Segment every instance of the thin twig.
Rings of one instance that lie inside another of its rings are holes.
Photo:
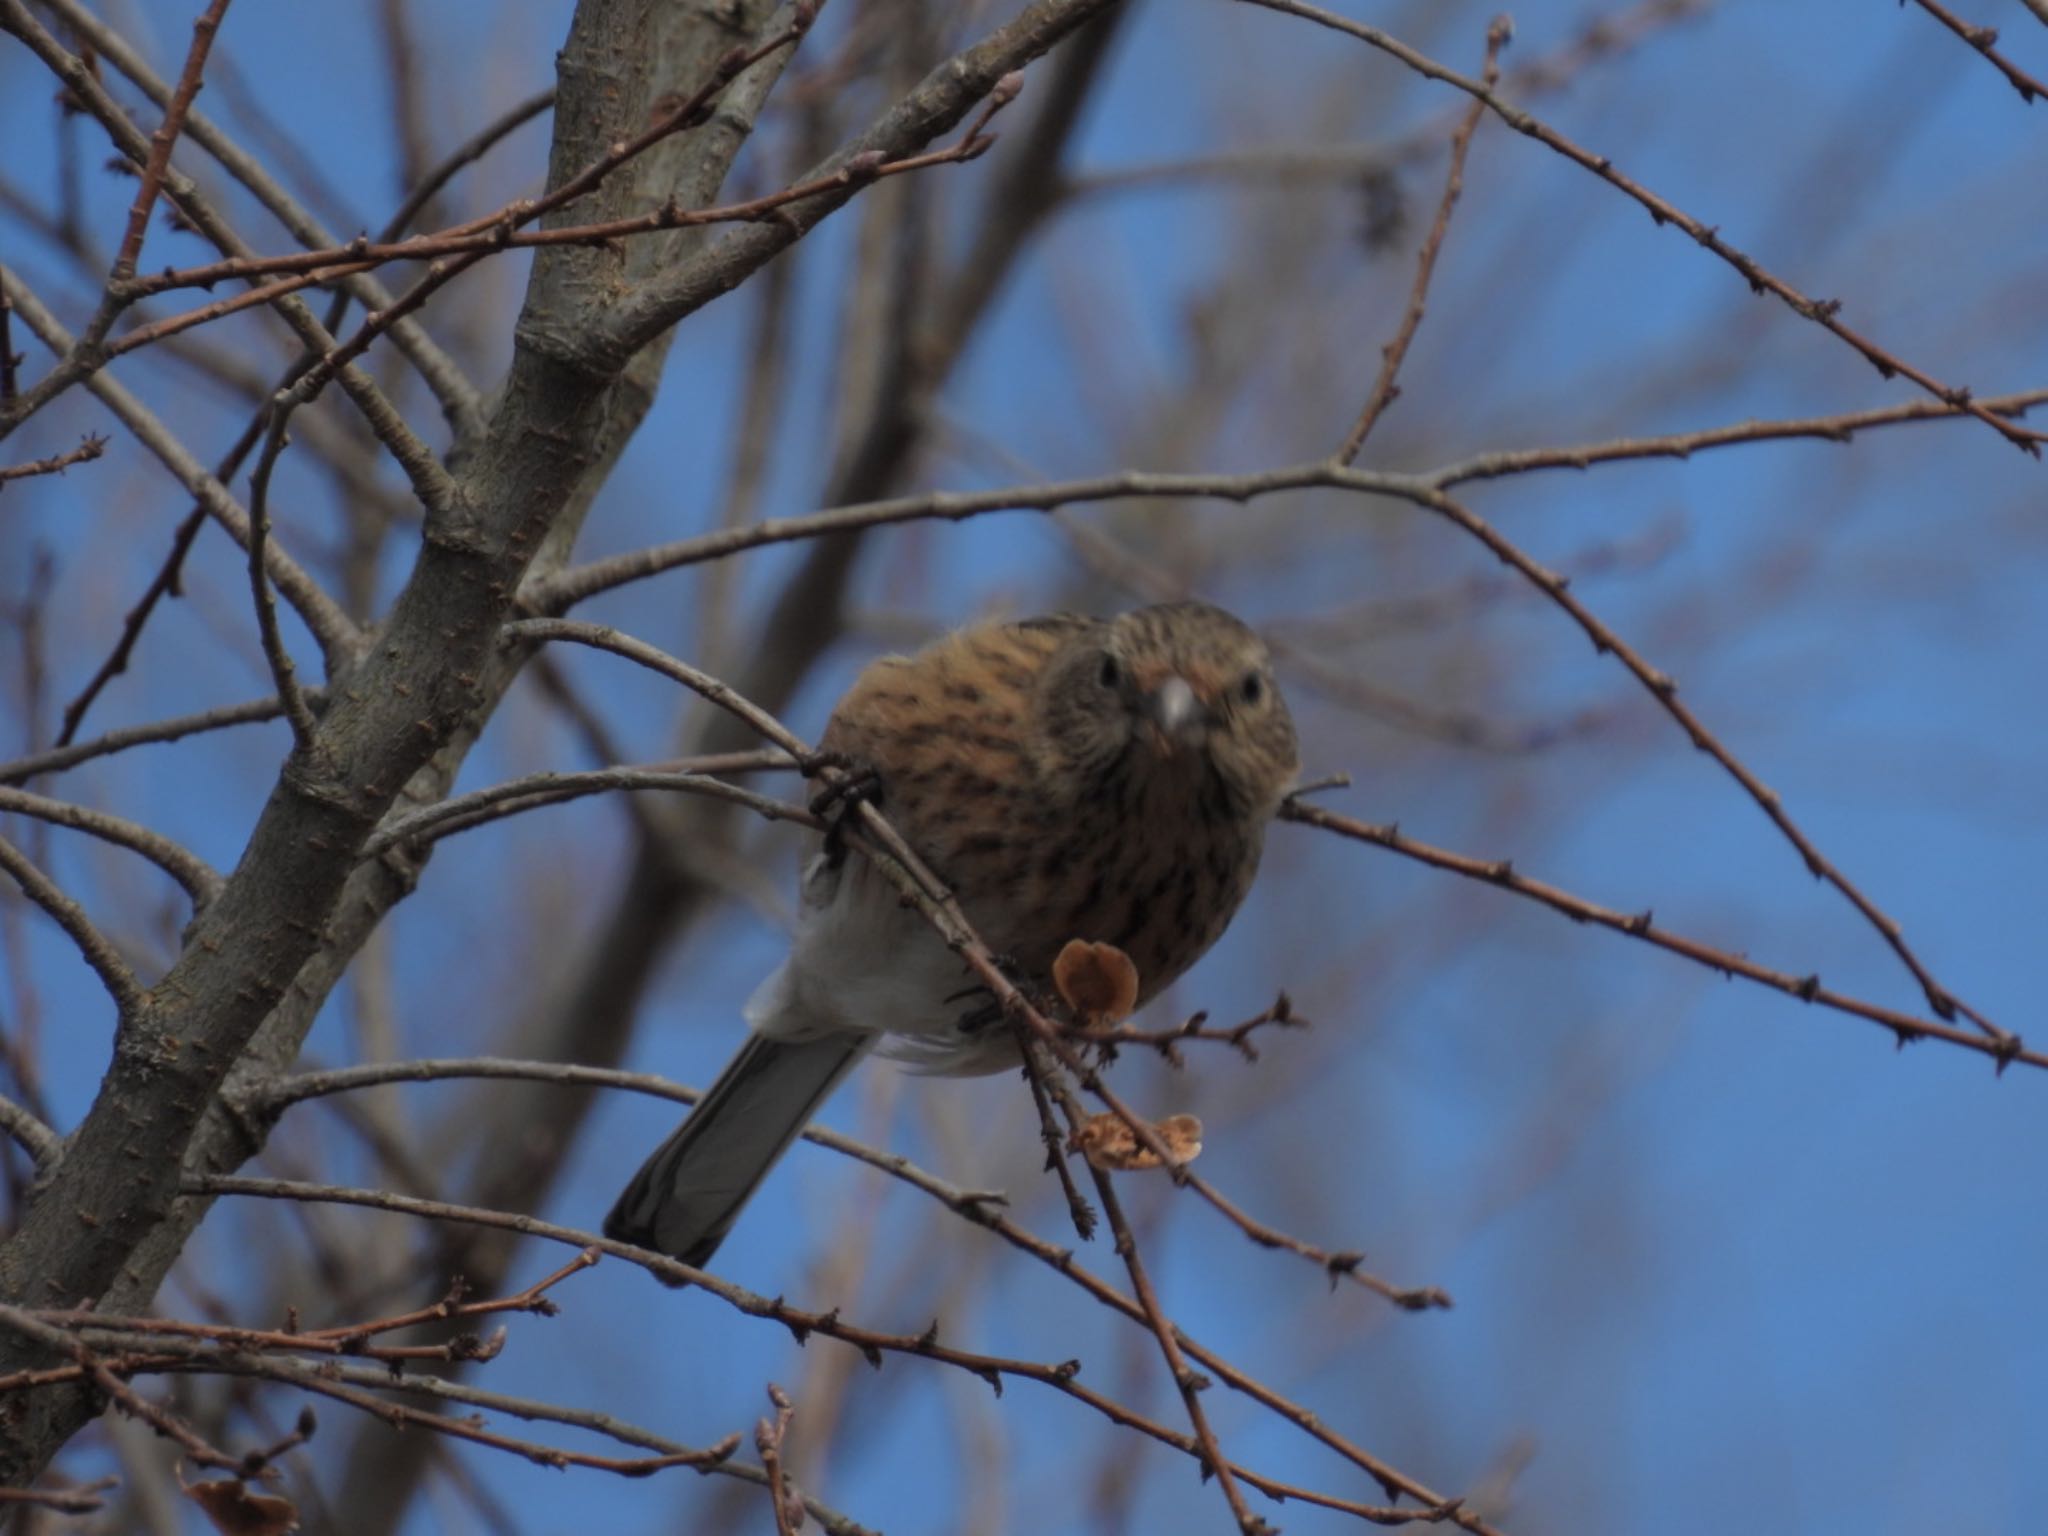
[[[144,997],[142,985],[112,944],[95,928],[82,909],[10,842],[0,837],[0,868],[12,877],[30,901],[44,910],[66,932],[113,999],[123,1023],[134,1015]]]
[[[1055,1174],[1064,1196],[1072,1225],[1082,1241],[1092,1240],[1097,1226],[1097,1215],[1079,1188],[1067,1156],[1067,1139],[1056,1123],[1047,1084],[1050,1074],[1033,1063],[1034,1042],[1019,1028],[1020,1050],[1024,1056],[1024,1076],[1030,1090],[1040,1127],[1040,1137],[1045,1149],[1045,1169]]]
[[[1213,179],[1249,179],[1264,189],[1293,180],[1357,183],[1375,173],[1393,172],[1433,155],[1462,121],[1463,110],[1453,107],[1389,142],[1332,145],[1324,143],[1271,146],[1086,170],[1069,177],[1059,190],[1068,199],[1152,185]],[[1527,58],[1506,72],[1505,83],[1509,90],[1536,96],[1564,89],[1594,64],[1640,46],[1660,30],[1706,12],[1716,0],[1645,0],[1618,11],[1596,13],[1577,35],[1549,53]],[[2029,4],[2048,8],[2048,0],[2025,0]]]
[[[1483,882],[1545,905],[1576,922],[1593,924],[1642,941],[1727,976],[1741,978],[1805,1002],[1885,1026],[1903,1044],[1922,1039],[1936,1039],[2004,1061],[2048,1069],[2048,1054],[2022,1049],[2009,1052],[1979,1032],[1887,1008],[1823,986],[1817,974],[1801,976],[1762,965],[1744,956],[1657,926],[1652,911],[1629,913],[1597,904],[1554,885],[1521,874],[1510,860],[1479,859],[1412,839],[1395,826],[1373,825],[1295,799],[1284,803],[1279,817],[1375,845],[1424,865]]]
[[[123,1363],[137,1371],[233,1375],[281,1382],[338,1401],[399,1428],[416,1428],[509,1453],[549,1469],[577,1467],[637,1478],[679,1466],[709,1472],[737,1451],[741,1438],[736,1432],[705,1448],[682,1447],[641,1457],[615,1457],[539,1444],[487,1430],[477,1418],[431,1413],[392,1401],[382,1393],[400,1391],[472,1404],[523,1417],[596,1429],[611,1416],[564,1409],[418,1373],[394,1374],[390,1367],[326,1362],[307,1364],[267,1355],[229,1354],[179,1341],[165,1341],[164,1352]],[[172,1354],[172,1344],[185,1347]]]
[[[77,448],[39,460],[11,466],[0,466],[0,484],[38,476],[60,475],[71,466],[98,459],[104,452],[110,440],[104,436],[95,434],[86,437]],[[7,345],[6,338],[0,335],[0,349]]]
[[[569,226],[520,234],[521,228],[597,189],[618,170],[658,144],[707,120],[713,103],[741,74],[772,54],[800,42],[815,18],[815,6],[798,7],[789,26],[750,49],[736,49],[719,59],[705,82],[631,139],[616,145],[542,197],[522,200],[430,236],[393,243],[358,240],[339,246],[272,257],[242,257],[197,268],[177,269],[119,286],[114,295],[123,303],[173,288],[211,285],[227,278],[250,278],[278,272],[301,274],[314,283],[369,270],[388,261],[485,254],[516,244],[578,244],[583,238],[557,239]],[[303,282],[261,285],[256,292],[274,295],[308,285]],[[185,327],[182,316],[143,329],[169,334]],[[731,214],[703,219],[717,210],[687,211],[701,222],[727,222]],[[687,212],[672,204],[662,211],[682,216]],[[251,295],[241,295],[235,307],[245,307]],[[141,333],[124,338],[123,351]],[[638,227],[639,219],[615,222]],[[613,236],[632,231],[618,227]]]
[[[801,1340],[814,1333],[853,1345],[874,1365],[889,1353],[923,1357],[962,1369],[996,1386],[1007,1376],[1036,1381],[1090,1407],[1121,1427],[1135,1429],[1198,1460],[1204,1454],[1196,1441],[1134,1411],[1077,1381],[1078,1361],[1053,1365],[967,1353],[940,1343],[935,1327],[919,1335],[891,1335],[845,1323],[835,1312],[811,1312],[748,1291],[660,1254],[518,1214],[430,1201],[381,1191],[250,1178],[196,1175],[183,1180],[184,1193],[209,1197],[234,1195],[352,1205],[519,1233],[580,1247],[593,1247],[636,1264],[669,1283],[693,1285],[719,1297],[744,1313],[780,1322]],[[1232,1462],[1230,1473],[1276,1498],[1305,1500],[1379,1524],[1397,1524],[1430,1517],[1433,1512],[1372,1507],[1282,1483]],[[1482,1536],[1492,1536],[1485,1524],[1460,1516],[1453,1505],[1444,1506],[1441,1515]],[[286,1362],[261,1361],[266,1370]]]
[[[1995,28],[1971,24],[1934,0],[1914,0],[1920,7],[1993,64],[2016,90],[2024,103],[2031,105],[2037,97],[2048,96],[2048,86],[2024,71],[1997,50],[1998,32]]]
[[[296,667],[284,645],[263,558],[270,533],[269,486],[277,462],[287,442],[288,406],[275,402],[263,449],[251,478],[249,516],[250,533],[246,562],[262,648],[293,736],[296,750],[302,754],[312,751],[318,726],[299,686]]]
[[[289,194],[256,157],[246,152],[203,113],[193,109],[186,120],[185,138],[206,151],[304,246],[332,244],[333,236]],[[432,392],[459,439],[468,440],[480,426],[478,393],[458,364],[416,325],[402,324],[394,329],[394,343]],[[142,95],[161,106],[168,104],[171,88],[117,30],[78,0],[44,0],[80,44],[129,78]],[[345,376],[343,384],[380,438],[416,481],[421,465],[407,462],[416,449],[395,429],[403,425],[364,375]],[[305,346],[326,345],[307,310],[288,303],[279,312]],[[356,277],[346,281],[357,301],[374,310],[391,297],[372,277]],[[100,92],[88,94],[85,105],[97,115],[112,101]],[[202,226],[209,239],[228,232],[223,222],[209,217]],[[61,64],[45,43],[39,49],[55,69]],[[225,255],[238,254],[234,246],[221,246]]]
[[[0,810],[76,830],[140,854],[173,878],[188,893],[196,910],[205,906],[220,892],[222,877],[202,859],[174,841],[118,815],[22,790],[0,786]]]
[[[1353,463],[1382,415],[1399,395],[1398,374],[1423,318],[1430,284],[1454,209],[1461,196],[1467,156],[1485,107],[1476,100],[1467,110],[1453,133],[1444,188],[1429,230],[1418,253],[1416,273],[1404,312],[1393,339],[1382,349],[1382,364],[1366,405],[1335,455],[1338,463]],[[1499,83],[1498,55],[1512,36],[1512,25],[1502,16],[1489,25],[1481,77],[1488,91]]]
[[[1135,1236],[1124,1213],[1109,1173],[1090,1164],[1090,1173],[1119,1258],[1124,1263],[1134,1296],[1179,1392],[1207,1471],[1213,1474],[1243,1536],[1273,1536],[1273,1527],[1250,1511],[1235,1480],[1200,1399],[1209,1382],[1189,1367],[1170,1319],[1159,1302]],[[1041,1053],[1026,1049],[1026,1063],[1036,1088],[1057,1098],[1068,1123],[1070,1138],[1078,1138],[1087,1115],[1057,1073],[1043,1073]]]
[[[57,1132],[24,1106],[0,1095],[0,1131],[8,1135],[27,1152],[33,1165],[39,1173],[52,1166],[62,1150],[64,1140]]]
[[[0,0],[0,23],[20,36],[106,131],[120,152],[139,165],[148,158],[148,143],[85,59],[69,52],[18,0]],[[448,504],[454,483],[436,455],[371,377],[360,369],[347,368],[338,375],[342,388],[374,435],[400,467],[423,506],[432,509]],[[109,354],[104,345],[107,328],[119,308],[116,285],[109,285],[106,299],[89,323],[79,345],[67,349],[45,380],[11,413],[16,422],[77,381],[100,382]],[[231,224],[206,201],[194,180],[173,171],[165,176],[165,193],[200,233],[229,257],[252,255]],[[276,310],[305,347],[316,354],[331,348],[333,339],[301,301],[286,295]],[[70,0],[45,0],[77,33],[105,37],[102,54],[116,47],[132,61],[124,43]],[[467,388],[463,381],[439,378],[422,358],[433,348],[416,337],[411,355],[429,381],[448,388]],[[266,191],[290,201],[260,170],[244,161],[238,173],[269,203]],[[138,84],[153,79],[137,64]],[[195,114],[191,127],[196,137],[201,126]]]
[[[387,1346],[369,1342],[386,1334],[431,1323],[468,1320],[517,1312],[553,1317],[558,1308],[546,1294],[569,1277],[598,1263],[598,1251],[588,1248],[540,1280],[511,1296],[474,1301],[465,1300],[465,1287],[458,1279],[441,1303],[365,1322],[317,1329],[260,1329],[162,1318],[118,1316],[91,1309],[36,1309],[34,1315],[52,1326],[75,1332],[126,1334],[149,1340],[172,1338],[202,1341],[239,1351],[357,1357],[389,1363],[428,1359],[446,1361],[492,1359],[503,1342],[481,1341],[473,1335],[459,1336],[443,1344]],[[12,1384],[0,1379],[0,1391]]]
[[[64,710],[57,745],[62,748],[73,740],[90,706],[111,680],[125,671],[141,633],[162,598],[181,596],[183,565],[209,510],[206,497],[200,496],[174,532],[169,551],[139,599],[126,614],[115,647]],[[262,437],[266,414],[260,410],[216,464],[211,479],[223,488],[229,484],[250,451]]]
[[[1506,477],[1559,468],[1586,470],[1597,464],[1659,458],[1687,460],[1697,451],[1802,438],[1847,445],[1861,431],[1895,425],[1954,418],[1964,414],[1962,407],[1942,401],[1919,399],[1893,406],[1807,418],[1746,421],[1692,432],[1613,440],[1597,444],[1488,452],[1441,467],[1422,478],[1441,491],[1471,481]],[[1997,415],[2016,418],[2048,402],[2048,388],[1980,399],[1976,403]]]
[[[182,569],[187,554],[208,514],[204,501],[197,503],[175,529],[169,552],[138,600],[124,617],[121,633],[110,653],[64,709],[56,744],[61,748],[72,742],[89,708],[112,679],[125,672],[144,627],[161,598],[180,593]]]
[[[765,1417],[758,1422],[755,1431],[755,1442],[765,1477],[777,1536],[795,1536],[801,1517],[793,1488],[788,1485],[782,1465],[782,1452],[794,1413],[792,1401],[779,1386],[769,1382],[767,1393],[775,1411],[772,1418]]]
[[[551,86],[508,109],[446,155],[415,184],[381,230],[378,239],[386,242],[398,239],[423,207],[465,167],[478,161],[513,132],[554,105],[557,92]]]
[[[161,190],[172,151],[200,85],[204,67],[229,0],[213,0],[196,20],[186,60],[156,133],[152,136],[137,191],[109,280],[110,287],[131,279],[136,269],[151,212]]]
[[[715,706],[735,716],[762,737],[799,762],[808,763],[815,756],[805,744],[765,710],[759,708],[722,681],[612,627],[570,620],[544,618],[514,621],[505,625],[500,632],[505,643],[554,640],[566,641],[612,652],[679,682]]]
[[[98,1495],[119,1485],[117,1478],[106,1476],[92,1483],[64,1489],[28,1489],[0,1488],[0,1504],[30,1506],[62,1514],[89,1514],[104,1509],[107,1502]]]
[[[1528,112],[1499,97],[1492,88],[1444,66],[1385,31],[1299,0],[1242,0],[1249,4],[1311,22],[1353,37],[1394,58],[1422,76],[1452,86],[1479,101],[1515,131],[1534,139],[1642,205],[1657,224],[1672,224],[1740,274],[1755,293],[1775,296],[1797,315],[1825,329],[1870,362],[1885,379],[1902,375],[1927,393],[1983,421],[2006,440],[2034,458],[2041,457],[2042,434],[2017,427],[1979,404],[1968,389],[1948,386],[1839,321],[1839,300],[1814,301],[1722,238],[1716,231],[1616,169],[1611,159],[1585,149]]]
[[[1484,545],[1496,557],[1544,593],[1571,618],[1602,655],[1613,655],[1686,733],[1696,748],[1708,754],[1747,793],[1801,857],[1812,875],[1835,888],[1875,928],[1920,985],[1930,1007],[1943,1020],[1953,1020],[1959,1012],[1985,1033],[2003,1054],[2018,1050],[2020,1039],[1997,1026],[1939,984],[1906,941],[1901,926],[1854,884],[1824,855],[1785,810],[1781,798],[1710,732],[1679,696],[1675,679],[1649,665],[1642,656],[1573,594],[1565,578],[1543,567],[1476,513],[1440,491],[1421,501]]]
[[[0,1302],[0,1325],[27,1336],[51,1351],[70,1357],[88,1378],[122,1410],[176,1443],[185,1457],[201,1465],[237,1474],[246,1464],[244,1457],[234,1456],[214,1446],[176,1414],[147,1401],[81,1339],[39,1319],[32,1311]]]
[[[540,772],[442,801],[392,820],[366,843],[361,855],[366,861],[402,844],[421,846],[493,820],[601,792],[663,791],[702,794],[744,806],[767,818],[820,827],[822,822],[802,807],[743,789],[711,774],[799,767],[797,762],[781,751],[721,754],[641,767],[620,767],[580,772]]]
[[[557,614],[605,591],[669,571],[761,547],[853,530],[929,520],[955,521],[1002,512],[1049,513],[1065,506],[1126,499],[1191,497],[1243,502],[1292,491],[1336,486],[1386,495],[1415,495],[1425,488],[1419,477],[1355,470],[1322,459],[1251,474],[1133,472],[979,491],[933,491],[844,506],[802,516],[766,520],[599,559],[530,581],[521,596],[529,610]]]
[[[0,764],[0,784],[20,784],[44,774],[66,770],[84,762],[130,750],[138,746],[179,740],[185,737],[242,725],[261,723],[280,718],[283,706],[273,697],[234,704],[112,731],[84,742],[35,753]],[[305,698],[317,708],[325,703],[325,689],[306,690]]]
[[[425,275],[321,359],[305,387],[316,392],[334,371],[353,361],[398,320],[418,310],[431,295],[487,257],[504,250],[533,247],[602,246],[633,236],[720,224],[759,222],[798,203],[837,195],[878,180],[979,158],[995,141],[985,135],[942,149],[894,160],[860,157],[829,174],[746,202],[689,210],[671,202],[647,213],[589,224],[527,229],[493,226],[381,244],[364,241],[323,251],[242,258],[137,280],[129,286],[137,298],[166,287],[206,286],[225,278],[285,273],[242,292],[133,329],[105,346],[106,357],[118,357],[222,318],[343,277],[370,272],[390,262],[431,260]],[[515,205],[511,217],[523,224],[526,205]],[[232,274],[215,268],[242,268]]]
[[[701,1092],[650,1075],[564,1063],[477,1058],[380,1063],[305,1073],[274,1081],[238,1104],[241,1111],[263,1119],[306,1099],[395,1083],[475,1078],[539,1081],[577,1087],[602,1086],[640,1092],[687,1105],[698,1102]],[[1137,1303],[1078,1263],[1072,1251],[1040,1238],[1002,1213],[1008,1202],[1000,1192],[962,1189],[896,1154],[883,1151],[814,1124],[802,1131],[802,1139],[866,1164],[910,1185],[962,1218],[986,1230],[1078,1286],[1103,1305],[1142,1325],[1146,1319]],[[1262,1384],[1178,1328],[1175,1335],[1189,1356],[1232,1388],[1254,1398],[1374,1477],[1392,1498],[1409,1497],[1432,1509],[1446,1504],[1442,1497],[1331,1430],[1319,1416]]]
[[[170,430],[127,389],[102,370],[87,380],[86,387],[109,407],[124,426],[245,550],[251,537],[246,514],[223,485],[196,460]],[[310,575],[273,546],[266,558],[270,577],[318,641],[331,667],[353,656],[361,638],[357,628]],[[0,285],[4,285],[24,319],[49,349],[62,354],[74,346],[71,335],[12,272],[0,266]]]
[[[1857,432],[1882,427],[1956,418],[1972,412],[1954,401],[1918,400],[1876,410],[1780,421],[1750,421],[1694,432],[1573,447],[1487,453],[1418,475],[1365,471],[1318,460],[1246,474],[1129,471],[1118,474],[974,491],[932,491],[837,507],[801,516],[768,520],[621,553],[532,579],[521,596],[528,610],[558,614],[600,593],[666,572],[763,547],[858,529],[922,521],[957,521],[999,513],[1051,513],[1063,507],[1129,499],[1210,499],[1241,503],[1297,491],[1331,488],[1418,501],[1464,481],[1621,460],[1688,457],[1694,452],[1792,438],[1846,442]],[[2016,416],[2048,401],[2048,388],[1969,402],[1996,414]]]
[[[1185,1065],[1177,1047],[1188,1041],[1219,1043],[1231,1047],[1248,1062],[1257,1063],[1260,1055],[1251,1037],[1264,1027],[1307,1028],[1308,1021],[1294,1015],[1289,997],[1283,991],[1271,1007],[1234,1026],[1224,1028],[1209,1026],[1207,1012],[1197,1012],[1180,1025],[1150,1030],[1127,1024],[1086,1026],[1075,1024],[1062,1028],[1066,1038],[1088,1044],[1107,1047],[1131,1045],[1151,1048],[1177,1068]]]

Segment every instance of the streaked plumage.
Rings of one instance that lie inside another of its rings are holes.
[[[1147,1000],[1191,966],[1223,932],[1254,878],[1267,822],[1296,775],[1295,734],[1258,638],[1235,617],[1204,603],[1180,603],[1135,611],[1108,621],[1066,615],[965,629],[910,655],[871,663],[840,702],[820,744],[876,774],[882,812],[952,889],[982,938],[1029,983],[1044,985],[1053,958],[1070,938],[1110,942],[1131,955]],[[757,989],[745,1012],[753,1037],[697,1109],[646,1164],[607,1218],[606,1234],[701,1264],[711,1256],[747,1197],[843,1074],[875,1043],[931,1072],[975,1073],[1012,1065],[1016,1051],[959,962],[866,860],[827,850],[813,857],[804,879],[802,916],[789,958]]]

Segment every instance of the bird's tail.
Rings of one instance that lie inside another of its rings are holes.
[[[787,1041],[753,1034],[688,1117],[647,1160],[614,1205],[602,1228],[608,1238],[659,1251],[698,1268],[710,1259],[750,1197],[820,1105],[866,1049],[872,1037],[841,1034],[813,1040]]]

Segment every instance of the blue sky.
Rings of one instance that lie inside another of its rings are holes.
[[[1457,1298],[1451,1313],[1402,1316],[1133,1179],[1168,1305],[1188,1328],[1400,1467],[1455,1492],[1528,1450],[1503,1527],[1511,1532],[2035,1532],[2048,1502],[2048,1354],[2027,1316],[2048,1275],[2039,1075],[1891,1037],[1375,852],[1279,828],[1259,891],[1223,946],[1158,1008],[1248,1015],[1286,985],[1316,1028],[1271,1042],[1259,1067],[1199,1056],[1184,1077],[1126,1059],[1138,1101],[1211,1120],[1203,1172],[1277,1223]],[[1960,995],[2030,1036],[2048,983],[2040,870],[2048,845],[2044,469],[1968,420],[1477,485],[1469,502],[1544,560],[1673,525],[1670,551],[1577,589],[1650,657]],[[1942,379],[1989,393],[2040,385],[2047,118],[1914,7],[1719,5],[1531,102],[1543,116]],[[1409,229],[1383,256],[1361,250],[1348,187],[1139,189],[1077,203],[1034,244],[942,400],[946,414],[1051,477],[1121,467],[1253,469],[1326,449],[1364,398],[1440,184],[1440,155],[1404,173]],[[1353,773],[1338,808],[1525,871],[1878,1002],[1917,1008],[1911,978],[1735,788],[1552,608],[1506,601],[1341,658],[1386,688],[1513,722],[1611,708],[1605,729],[1536,754],[1475,753],[1364,721],[1290,677],[1311,770]],[[1889,404],[1911,395],[1586,174],[1489,121],[1374,467],[1420,468],[1491,448],[1577,442]],[[929,1228],[917,1198],[802,1148],[719,1257],[738,1282],[913,1331],[942,1310],[948,1336],[990,1352],[1086,1360],[1087,1379],[1177,1423],[1158,1364],[1089,1306],[964,1228]],[[817,1493],[891,1535],[961,1531],[988,1504],[1015,1530],[1088,1530],[1106,1466],[1135,1476],[1128,1530],[1228,1530],[1222,1503],[1171,1451],[1123,1441],[1080,1406],[1019,1382],[994,1407],[1002,1473],[969,1454],[986,1388],[896,1360],[855,1380]],[[1265,144],[1384,142],[1428,121],[1452,99],[1334,35],[1243,6],[1153,3],[1135,16],[1074,151],[1083,170]],[[446,845],[390,928],[401,1041],[419,1055],[494,1048],[531,982],[530,944],[588,930],[629,846],[619,808],[591,803],[493,827]],[[561,1318],[521,1321],[487,1385],[595,1405],[692,1441],[751,1426],[769,1378],[796,1387],[824,1353],[612,1264],[565,1287]],[[1485,552],[1408,507],[1304,495],[1140,520],[1084,513],[1260,622],[1452,585],[1495,569]],[[0,590],[15,594],[35,545],[53,551],[68,635],[51,687],[68,698],[155,564],[181,505],[129,444],[0,500]],[[680,335],[660,402],[597,507],[584,548],[600,553],[686,532],[717,516],[745,294],[695,316]],[[334,81],[380,78],[363,16],[233,9],[223,46],[366,223],[397,194],[380,115]],[[951,623],[993,604],[1031,610],[1072,589],[1076,555],[1048,520],[1010,516],[882,534],[864,555],[859,604]],[[934,1085],[871,1070],[829,1112],[969,1183],[1007,1187],[1037,1231],[1062,1227],[1014,1081]],[[285,741],[266,727],[119,759],[59,782],[232,864]],[[235,556],[209,534],[193,583],[221,618],[178,604],[92,717],[100,728],[262,692]],[[734,902],[692,932],[652,996],[632,1064],[701,1083],[736,1040],[738,1005],[779,948],[774,924]],[[685,1474],[628,1483],[471,1457],[526,1532],[766,1528]],[[425,46],[461,63],[432,105],[443,146],[547,80],[563,5],[419,6]],[[837,220],[802,257],[798,388],[763,512],[812,510],[850,219]],[[81,1114],[106,1059],[108,1008],[54,932],[29,924],[55,1113]],[[1201,359],[1189,306],[1218,291],[1259,301],[1254,357],[1213,428],[1162,462],[1143,445]],[[545,1214],[591,1226],[671,1111],[622,1099],[598,1117]],[[1275,1475],[1372,1498],[1365,1480],[1251,1404],[1217,1390],[1208,1402],[1231,1454]],[[568,662],[636,760],[664,755],[675,715],[668,686],[605,658]],[[17,185],[47,195],[55,163],[47,84],[16,49],[0,55],[0,127]],[[509,703],[465,768],[464,788],[581,759],[554,717],[527,695]],[[93,907],[147,933],[169,899],[110,855],[53,834],[53,871]],[[591,605],[598,617],[688,654],[697,578],[682,573]],[[1470,71],[1488,7],[1344,5]],[[233,435],[231,412],[172,370],[119,369],[210,457]],[[464,187],[465,213],[526,189],[545,149],[530,127]],[[807,735],[880,638],[865,630],[836,648],[789,714]],[[1597,8],[1563,1],[1518,6],[1512,64],[1567,41]],[[79,295],[31,234],[0,214],[4,253],[76,324]],[[310,552],[332,531],[333,505],[309,472],[292,477],[280,537]],[[841,1297],[817,1252],[852,1211],[876,1247],[862,1287]],[[81,397],[9,444],[10,459],[59,450],[103,421]],[[918,484],[1002,484],[1020,472],[942,449],[920,463]],[[2048,28],[1979,2],[2017,60],[2048,72]],[[186,8],[139,7],[135,20],[160,63],[182,52]],[[256,1228],[225,1209],[208,1229],[214,1289],[239,1290],[226,1256]],[[288,1128],[291,1151],[350,1166],[350,1145],[319,1120]],[[308,1049],[329,1062],[354,1050],[343,989]],[[1217,285],[1247,253],[1289,273],[1278,294]],[[91,227],[110,243],[131,183],[93,185]],[[498,365],[517,268],[503,268],[489,340],[470,354]],[[771,593],[791,553],[746,559],[742,598]],[[1267,1513],[1291,1534],[1352,1527],[1293,1504]],[[429,1126],[463,1102],[449,1086],[404,1101]],[[445,1496],[408,1529],[480,1529]],[[193,260],[197,242],[157,231],[148,261]],[[937,172],[971,195],[998,160]],[[757,845],[785,890],[792,852]]]

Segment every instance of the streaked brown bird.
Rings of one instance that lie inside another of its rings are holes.
[[[1297,775],[1296,734],[1261,640],[1241,621],[1208,603],[1184,602],[1135,610],[1108,621],[1070,615],[977,626],[867,667],[837,707],[820,744],[868,773],[882,812],[953,891],[981,937],[1028,985],[1045,988],[1054,958],[1069,939],[1110,942],[1134,960],[1144,1001],[1174,981],[1222,935],[1255,876],[1267,824]],[[807,866],[792,952],[747,1003],[748,1041],[686,1120],[649,1158],[606,1218],[605,1234],[700,1266],[711,1257],[757,1186],[846,1072],[875,1045],[930,1072],[974,1075],[1015,1064],[1016,1044],[956,957],[875,868],[828,836]]]

